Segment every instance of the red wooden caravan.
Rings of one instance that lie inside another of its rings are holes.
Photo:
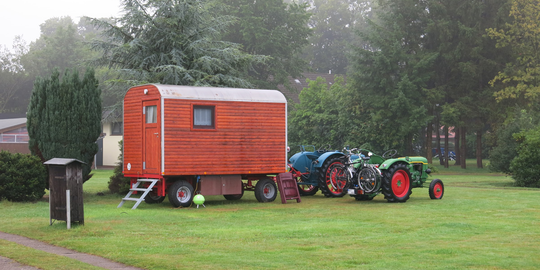
[[[203,195],[223,195],[228,199],[241,199],[244,190],[254,190],[257,199],[262,202],[275,200],[277,193],[275,182],[269,177],[286,171],[287,154],[286,149],[287,135],[287,103],[285,98],[279,91],[226,88],[161,85],[141,85],[129,89],[124,98],[124,136],[123,171],[126,177],[131,177],[132,189],[119,206],[126,200],[137,201],[135,209],[143,199],[148,203],[161,202],[167,194],[171,203],[176,206],[187,206],[191,204],[194,194],[199,192]],[[142,198],[130,198],[131,193],[143,192]],[[251,185],[253,180],[258,180],[256,186]]]

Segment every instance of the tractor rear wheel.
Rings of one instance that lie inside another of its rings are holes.
[[[255,191],[254,189],[256,199],[260,202],[271,202],[275,200],[277,196],[277,189],[276,185],[274,181],[268,178],[264,178],[259,180],[255,186]]]
[[[194,195],[194,190],[192,186],[188,181],[180,180],[173,183],[169,188],[168,193],[168,197],[171,204],[176,207],[187,207],[191,205]]]
[[[302,177],[298,177],[296,178],[298,185],[298,190],[300,195],[303,196],[312,196],[317,193],[319,189],[317,186],[311,185],[299,184],[303,182]]]
[[[433,179],[435,180],[431,181],[429,188],[429,194],[431,199],[442,199],[442,198],[444,194],[444,187],[443,182],[439,179]]]
[[[384,171],[383,176],[383,186],[382,191],[384,195],[388,202],[406,202],[409,198],[411,194],[411,178],[409,169],[407,165],[403,163],[394,163],[389,169]]]
[[[342,161],[341,157],[334,157],[326,160],[320,170],[319,181],[319,188],[323,194],[327,197],[343,197],[346,193],[346,187],[348,183],[346,168]]]

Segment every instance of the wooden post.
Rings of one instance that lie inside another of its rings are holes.
[[[71,227],[71,209],[70,200],[71,202],[70,195],[70,191],[68,188],[66,191],[66,215],[67,229],[70,229]]]

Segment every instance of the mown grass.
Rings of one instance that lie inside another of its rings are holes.
[[[431,177],[443,179],[446,188],[443,200],[430,200],[427,188],[414,188],[411,200],[401,204],[389,204],[379,195],[371,202],[359,202],[350,197],[338,198],[325,198],[319,193],[311,197],[302,197],[302,202],[289,201],[282,205],[279,199],[271,203],[258,203],[251,192],[247,192],[241,201],[225,201],[222,196],[206,196],[206,208],[174,208],[166,201],[158,205],[141,204],[137,210],[131,210],[132,203],[117,209],[121,196],[106,193],[108,177],[113,171],[98,170],[92,179],[85,184],[85,225],[66,230],[66,222],[58,221],[49,227],[48,202],[24,203],[0,202],[0,231],[22,235],[79,251],[93,254],[138,267],[150,269],[189,269],[194,268],[229,269],[411,269],[537,269],[540,264],[540,208],[538,204],[540,190],[513,187],[511,178],[477,169],[471,164],[467,170],[438,168],[438,173]],[[106,192],[105,196],[97,196],[97,192]],[[7,256],[0,248],[0,255]]]

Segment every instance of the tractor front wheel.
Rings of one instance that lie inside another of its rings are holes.
[[[300,184],[303,183],[302,177],[296,177],[296,178],[298,185],[298,190],[300,195],[303,196],[311,196],[315,195],[318,191],[320,189],[316,186],[312,185]]]
[[[256,199],[260,202],[271,202],[275,200],[277,196],[277,189],[276,185],[274,181],[268,178],[264,178],[259,180],[255,186],[255,191],[254,189]]]
[[[322,193],[327,197],[343,197],[346,193],[346,187],[348,184],[347,173],[346,168],[342,161],[341,157],[333,157],[325,161],[319,172],[319,187]]]
[[[411,178],[409,169],[407,165],[403,163],[394,163],[389,169],[384,171],[383,182],[383,186],[382,190],[384,195],[388,202],[406,202],[409,198],[412,192],[411,191],[412,186],[411,183]]]
[[[194,195],[194,190],[192,186],[188,181],[180,180],[173,183],[169,188],[168,193],[168,197],[171,204],[176,207],[187,207],[191,205]]]
[[[429,188],[429,194],[431,199],[442,199],[442,198],[444,194],[444,187],[443,182],[439,179],[433,179],[435,180],[431,181]]]

